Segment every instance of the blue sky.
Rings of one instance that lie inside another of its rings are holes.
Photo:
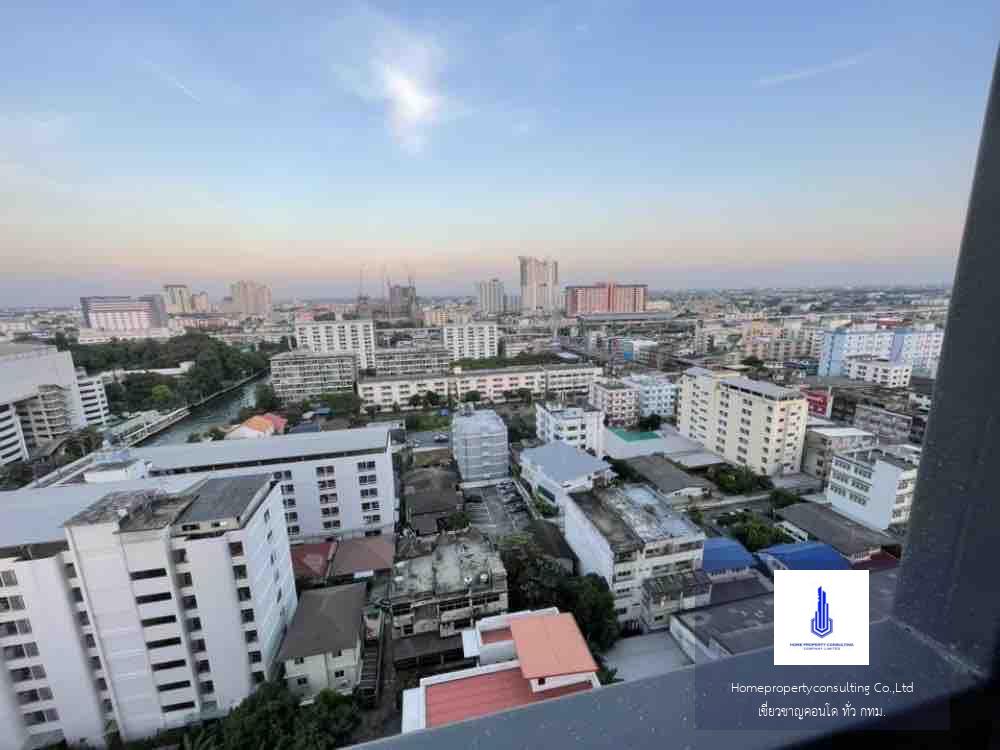
[[[136,292],[178,280],[217,294],[236,276],[270,281],[278,294],[353,294],[362,264],[369,278],[413,272],[422,291],[465,292],[483,275],[515,280],[517,254],[549,255],[560,260],[564,281],[642,280],[656,286],[951,280],[1000,25],[996,2],[770,3],[576,2],[562,3],[314,3],[28,4],[0,10],[0,52],[0,265],[0,305],[72,297],[85,291]]]

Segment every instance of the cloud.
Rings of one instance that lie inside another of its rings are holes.
[[[189,88],[179,80],[161,67],[151,61],[145,59],[140,61],[142,65],[150,71],[163,82],[181,92],[186,96],[200,105],[203,101]]]
[[[389,131],[400,146],[408,152],[418,153],[424,150],[431,130],[437,125],[460,114],[462,109],[458,102],[444,93],[441,80],[447,61],[445,50],[434,36],[408,27],[398,20],[366,4],[358,4],[336,18],[324,38],[322,52],[337,83],[346,92],[383,109]]]
[[[760,88],[771,87],[808,79],[828,73],[852,67],[862,63],[874,53],[870,51],[838,59],[825,64],[805,68],[777,75],[762,77],[754,81],[754,86]]]

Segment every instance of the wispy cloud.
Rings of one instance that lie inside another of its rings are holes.
[[[863,62],[873,55],[872,50],[846,57],[840,58],[824,64],[807,67],[777,75],[761,77],[754,81],[754,86],[761,88],[771,87],[809,79],[825,74],[855,66]]]
[[[429,133],[434,126],[459,114],[462,107],[443,91],[441,77],[447,62],[445,50],[434,36],[413,29],[366,4],[359,4],[335,19],[330,32],[324,39],[324,54],[329,61],[329,67],[338,83],[345,91],[366,101],[383,107],[390,132],[402,148],[411,153],[420,153],[426,146]]]
[[[141,64],[163,82],[182,93],[189,98],[199,104],[203,101],[189,88],[181,81],[157,64],[147,59],[141,59]]]

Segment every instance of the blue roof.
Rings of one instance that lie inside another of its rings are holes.
[[[752,556],[738,540],[725,537],[712,537],[705,539],[704,546],[703,569],[710,574],[728,570],[746,568],[752,566],[754,561]]]
[[[838,570],[851,568],[849,562],[830,545],[816,541],[780,544],[760,550],[758,554],[767,554],[779,561],[787,568],[793,570]]]

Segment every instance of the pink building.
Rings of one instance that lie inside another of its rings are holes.
[[[646,307],[647,285],[619,285],[612,282],[602,282],[589,286],[567,286],[566,291],[566,315],[571,316],[592,313],[625,313],[644,312]]]

